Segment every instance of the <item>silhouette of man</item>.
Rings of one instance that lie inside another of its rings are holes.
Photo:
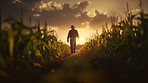
[[[79,38],[79,35],[77,30],[73,28],[76,28],[72,25],[71,24],[71,29],[68,34],[67,41],[68,43],[69,41],[69,37],[70,39],[70,44],[71,50],[71,54],[75,53],[76,45],[76,38],[80,39]]]

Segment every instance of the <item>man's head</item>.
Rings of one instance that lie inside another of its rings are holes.
[[[71,27],[73,30],[75,28],[72,24]]]

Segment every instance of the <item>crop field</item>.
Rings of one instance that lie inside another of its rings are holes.
[[[39,19],[37,24],[33,26],[28,26],[23,23],[23,19],[19,21],[10,16],[2,20],[0,12],[0,82],[3,83],[147,83],[148,65],[148,55],[147,51],[148,47],[148,15],[142,10],[135,14],[129,12],[127,6],[127,11],[125,19],[113,24],[108,29],[107,25],[103,28],[103,32],[99,35],[97,34],[83,45],[79,45],[79,48],[77,48],[77,52],[73,54],[70,54],[70,50],[68,45],[62,42],[57,40],[57,37],[53,34],[54,30],[48,31],[47,26],[46,19],[45,22],[45,26],[41,30]],[[4,22],[7,26],[3,29],[2,25]]]

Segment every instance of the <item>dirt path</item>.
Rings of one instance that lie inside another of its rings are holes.
[[[66,58],[66,59],[62,65],[61,66],[61,67],[56,70],[55,69],[51,70],[50,74],[46,73],[48,74],[43,77],[45,79],[42,81],[45,81],[53,83],[97,83],[101,82],[102,83],[102,82],[104,79],[103,74],[100,70],[96,70],[92,68],[90,64],[78,53],[75,53],[73,54]]]

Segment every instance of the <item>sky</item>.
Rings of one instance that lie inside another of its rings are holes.
[[[99,34],[102,32],[102,25],[104,25],[105,21],[108,25],[109,28],[110,24],[110,20],[111,16],[116,16],[117,14],[120,18],[124,18],[126,9],[126,3],[128,2],[130,10],[134,13],[135,13],[140,10],[138,10],[139,0],[0,0],[0,7],[2,11],[3,19],[7,17],[11,14],[11,16],[19,20],[20,16],[20,9],[23,8],[24,12],[23,16],[25,25],[29,25],[29,16],[32,16],[32,25],[36,23],[36,19],[40,19],[41,23],[41,26],[44,27],[45,18],[47,21],[47,23],[50,29],[54,29],[56,30],[56,34],[59,40],[63,41],[63,42],[69,44],[66,42],[68,31],[70,30],[70,26],[73,25],[75,26],[79,33],[80,38],[77,44],[83,44],[97,32],[95,31],[98,30]],[[143,3],[142,4],[144,9],[147,14],[148,12],[148,0],[142,0]]]

